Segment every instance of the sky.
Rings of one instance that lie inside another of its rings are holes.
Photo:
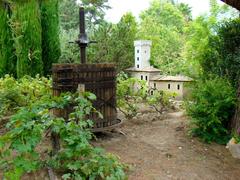
[[[134,16],[138,17],[139,13],[143,10],[147,9],[149,6],[151,0],[109,0],[109,5],[113,8],[109,10],[108,10],[106,14],[106,19],[111,22],[116,23],[119,21],[122,16],[123,15],[127,12],[132,12]],[[178,2],[182,2],[188,4],[192,9],[193,17],[195,17],[208,11],[209,9],[209,0],[178,0]]]

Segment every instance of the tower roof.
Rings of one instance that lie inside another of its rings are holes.
[[[148,40],[136,40],[138,41],[134,41],[134,46],[144,46],[145,45],[152,46],[152,41]]]

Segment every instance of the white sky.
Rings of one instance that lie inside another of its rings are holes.
[[[108,10],[106,14],[106,19],[111,22],[116,23],[119,21],[122,16],[123,15],[127,12],[132,12],[134,16],[138,17],[139,13],[143,10],[147,9],[148,8],[151,1],[152,0],[109,0],[109,4],[112,8],[113,9]],[[192,8],[193,17],[195,17],[208,11],[209,9],[209,0],[178,0],[178,2],[183,2],[190,5]]]

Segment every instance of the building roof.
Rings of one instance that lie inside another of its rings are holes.
[[[144,46],[148,45],[146,46],[152,46],[152,41],[148,40],[136,40],[138,41],[134,41],[134,46],[141,46],[146,45]]]
[[[180,75],[175,76],[163,75],[157,75],[159,76],[155,76],[149,80],[154,81],[168,81],[183,82],[188,82],[193,81],[193,79],[189,77]]]
[[[133,67],[126,69],[126,71],[135,72],[162,72],[160,70],[151,66],[149,67],[147,67],[139,69],[135,67]]]
[[[239,10],[240,10],[240,1],[238,0],[220,0],[223,2]]]

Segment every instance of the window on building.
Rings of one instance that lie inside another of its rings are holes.
[[[139,68],[139,65],[137,65],[137,68]]]
[[[154,87],[156,90],[156,83],[154,83]]]
[[[145,78],[146,82],[148,80],[148,76],[146,76]]]
[[[141,80],[143,80],[143,75],[141,75]]]
[[[168,85],[168,89],[172,88],[171,87],[169,83]]]
[[[180,84],[178,84],[177,87],[178,90],[180,90]]]
[[[152,94],[150,95],[153,95],[153,91],[149,92]]]
[[[137,57],[138,62],[139,61],[139,57]]]
[[[145,55],[147,53],[146,49],[145,51]]]
[[[139,53],[139,50],[137,50],[137,53]]]

